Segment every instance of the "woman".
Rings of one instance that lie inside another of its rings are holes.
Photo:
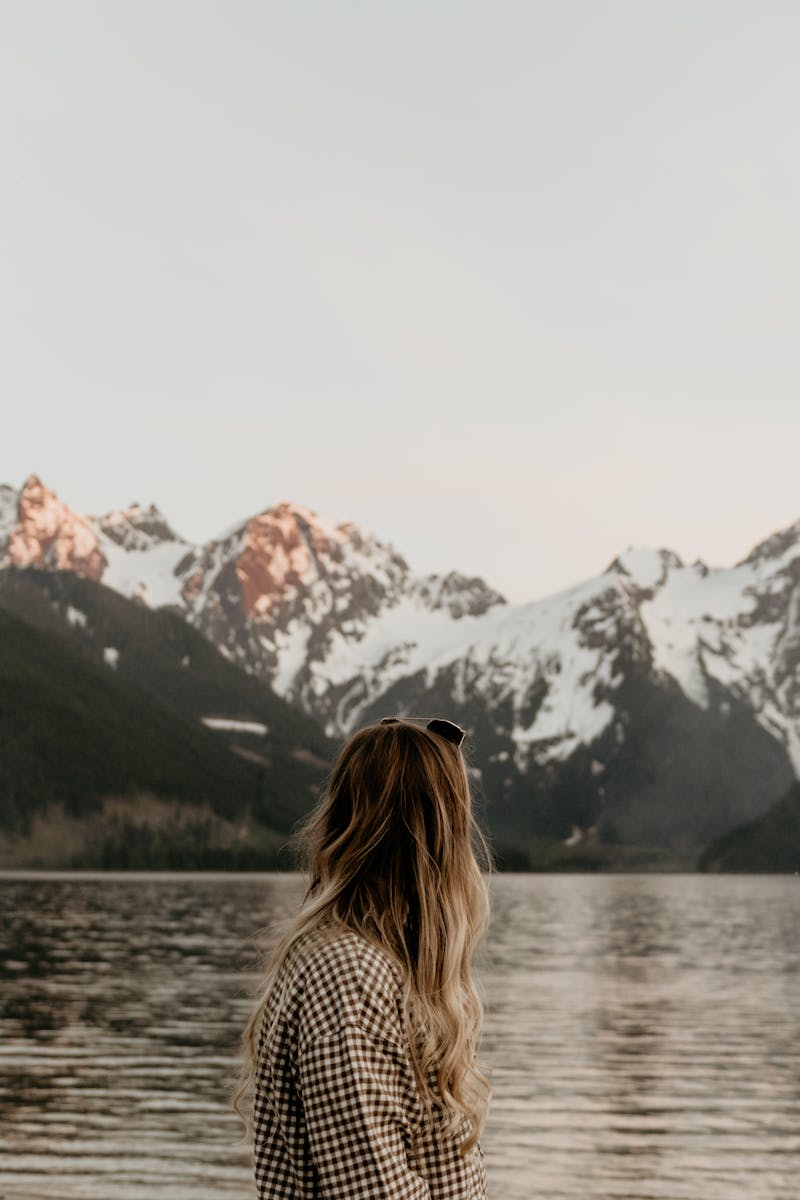
[[[474,1061],[482,1011],[471,977],[471,959],[488,917],[487,891],[473,847],[485,848],[473,819],[468,778],[460,747],[465,732],[450,722],[389,718],[355,733],[340,752],[324,795],[302,832],[311,882],[298,917],[273,954],[264,995],[244,1034],[246,1079],[254,1098],[255,1177],[260,1200],[484,1200],[486,1184],[478,1138],[485,1118],[490,1088]]]

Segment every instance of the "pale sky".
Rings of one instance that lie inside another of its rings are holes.
[[[288,0],[278,3],[237,0],[0,0],[0,330],[0,481],[16,485],[34,471],[80,512],[155,501],[184,536],[199,540],[284,498],[362,525],[395,544],[416,569],[477,572],[515,601],[538,598],[596,573],[629,544],[670,547],[687,559],[729,565],[774,530],[800,518],[800,145],[800,3],[771,0],[485,0]]]

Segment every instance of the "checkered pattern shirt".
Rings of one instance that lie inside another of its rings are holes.
[[[454,1140],[424,1123],[401,1015],[401,977],[389,957],[354,932],[342,931],[328,940],[307,939],[285,960],[267,1005],[259,1039],[259,1066],[254,1108],[255,1176],[259,1200],[486,1200],[486,1184],[480,1147],[463,1156]]]

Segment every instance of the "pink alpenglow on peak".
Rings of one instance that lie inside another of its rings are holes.
[[[16,520],[9,530],[5,550],[0,565],[12,565],[22,567],[37,566],[60,570],[69,570],[96,581],[101,579],[106,565],[106,560],[100,548],[97,535],[89,520],[75,513],[44,485],[38,477],[32,474],[25,481],[17,496]]]
[[[245,526],[243,545],[236,562],[236,575],[241,584],[243,604],[246,612],[260,615],[279,603],[288,590],[308,585],[316,575],[315,564],[320,556],[329,557],[343,540],[338,531],[324,531],[313,513],[284,503],[250,519]]]
[[[113,511],[100,518],[77,514],[35,475],[30,475],[19,490],[6,485],[0,486],[0,567],[34,567],[69,572],[104,584],[127,596],[134,597],[151,607],[180,604],[180,582],[176,567],[193,547],[174,533],[159,510],[153,505],[146,508],[134,503],[127,509]]]
[[[408,575],[408,565],[392,549],[377,542],[351,523],[334,524],[304,506],[282,502],[225,530],[223,534],[201,547],[181,565],[183,602],[195,613],[210,616],[223,610],[259,624],[283,622],[297,615],[297,605],[304,609],[303,597],[308,597],[315,608],[329,609],[342,601],[353,580],[365,572],[372,574],[376,587],[392,587]]]

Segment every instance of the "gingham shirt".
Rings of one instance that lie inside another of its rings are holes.
[[[295,949],[283,965],[269,1000],[261,1028],[254,1116],[255,1177],[259,1200],[486,1200],[486,1185],[481,1148],[462,1156],[454,1139],[425,1127],[401,1016],[401,977],[389,957],[354,932],[341,931],[330,940],[310,939]]]

